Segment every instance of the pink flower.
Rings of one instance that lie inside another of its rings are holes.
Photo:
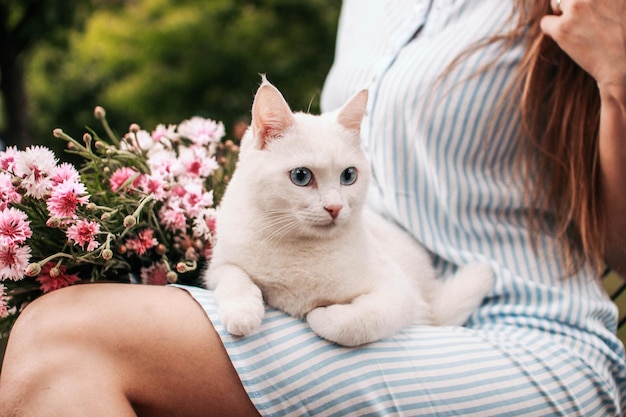
[[[186,193],[185,187],[179,184],[175,184],[172,188],[170,192],[173,198],[179,198],[177,199],[183,198]]]
[[[151,175],[146,175],[142,176],[140,182],[139,187],[143,192],[147,194],[151,194],[156,201],[161,201],[165,199],[167,194],[164,187],[166,183],[160,173],[155,173]]]
[[[0,211],[0,244],[8,246],[20,244],[24,243],[27,238],[31,237],[32,233],[30,226],[30,221],[27,220],[27,215],[20,210],[11,207]]]
[[[186,193],[182,198],[181,205],[188,217],[195,217],[204,209],[213,206],[213,194],[212,190],[208,192],[204,191],[201,183],[191,183],[186,186]]]
[[[154,247],[158,244],[158,240],[153,237],[153,230],[147,228],[142,230],[137,234],[137,238],[128,239],[125,244],[128,250],[132,250],[140,256],[146,253],[150,249]]]
[[[47,207],[51,215],[58,218],[73,218],[77,215],[75,213],[79,204],[85,206],[88,202],[89,196],[83,196],[86,192],[86,188],[82,183],[76,182],[71,182],[65,181],[53,188],[50,198],[46,202]]]
[[[173,204],[169,204],[162,207],[159,211],[159,218],[161,223],[166,230],[174,232],[178,230],[183,231],[186,229],[186,223],[187,219],[184,211],[179,205]]]
[[[75,167],[71,164],[66,162],[62,162],[57,168],[54,174],[50,178],[52,182],[55,186],[64,182],[80,182],[80,176]]]
[[[47,262],[42,268],[36,279],[40,284],[41,290],[45,293],[74,284],[81,279],[75,274],[66,274],[66,267],[62,265],[57,268],[55,262]]]
[[[13,172],[15,167],[15,157],[18,152],[17,147],[11,146],[6,148],[6,150],[0,153],[0,168],[4,171]]]
[[[152,148],[148,153],[148,161],[147,161],[151,171],[153,174],[157,173],[166,178],[171,178],[174,164],[176,162],[177,156],[174,151],[161,148]]]
[[[109,181],[109,184],[112,191],[118,191],[127,180],[133,176],[137,174],[137,171],[129,167],[124,167],[116,170],[112,175]],[[139,181],[139,177],[133,181],[132,185],[137,186]]]
[[[199,215],[194,218],[193,227],[193,233],[195,237],[199,237],[204,240],[211,241],[215,235],[216,229],[216,209],[208,208],[203,210]]]
[[[0,172],[0,210],[3,210],[13,203],[20,203],[22,200],[22,196],[12,184],[12,179],[11,175],[5,172]]]
[[[192,147],[180,149],[177,162],[173,170],[174,174],[178,176],[201,177],[206,177],[211,175],[219,166],[216,160],[208,151],[206,147]]]
[[[152,139],[156,142],[160,142],[164,143],[169,144],[169,140],[175,136],[175,132],[176,126],[174,125],[168,125],[166,128],[164,124],[160,124],[151,132]]]
[[[8,317],[9,313],[8,312],[8,302],[7,291],[6,287],[2,284],[0,284],[0,319]]]
[[[203,254],[204,258],[208,261],[210,261],[212,257],[213,251],[213,245],[210,240],[205,243]]]
[[[85,220],[79,220],[68,229],[66,233],[69,239],[86,251],[90,252],[96,249],[101,244],[95,240],[95,236],[100,232],[100,227],[98,223]]]
[[[202,146],[207,144],[210,142],[218,142],[225,134],[224,126],[222,122],[218,123],[210,119],[206,119],[196,116],[181,123],[178,127],[178,131],[179,135],[186,137],[196,144]]]
[[[31,250],[29,246],[9,245],[0,245],[0,280],[10,279],[15,281],[20,280],[24,277],[24,273],[31,257]]]
[[[156,263],[147,268],[142,268],[140,274],[142,283],[152,285],[165,285],[168,283],[167,276],[168,271],[166,267],[163,263]]]
[[[15,167],[14,172],[18,177],[22,178],[21,186],[25,188],[27,195],[32,196],[38,199],[42,199],[45,195],[53,186],[50,176],[54,174],[56,170],[57,159],[52,151],[46,147],[38,146],[28,147],[24,152],[18,152],[15,157]]]

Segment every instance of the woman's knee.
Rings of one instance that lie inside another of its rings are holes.
[[[71,287],[56,291],[39,299],[28,307],[17,322],[10,339],[0,387],[17,382],[24,392],[40,390],[42,381],[48,381],[58,387],[60,374],[64,376],[66,381],[93,385],[96,381],[111,388],[110,395],[121,394],[138,409],[198,409],[208,407],[214,410],[239,406],[238,415],[254,414],[254,410],[245,393],[216,333],[202,309],[186,292],[176,288],[106,284]],[[212,398],[211,392],[226,392],[238,401],[224,403],[223,398]]]

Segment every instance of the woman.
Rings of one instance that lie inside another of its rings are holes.
[[[161,415],[165,416],[250,415],[412,415],[621,415],[626,409],[626,361],[622,346],[615,336],[616,312],[596,279],[605,262],[622,273],[626,272],[626,196],[621,185],[626,183],[626,6],[623,0],[553,0],[551,4],[533,0],[422,0],[413,2],[344,1],[335,63],[326,83],[322,104],[329,111],[364,84],[370,85],[369,112],[363,123],[364,143],[371,157],[375,178],[372,200],[415,235],[433,254],[437,267],[444,276],[468,261],[490,262],[497,276],[493,292],[464,328],[413,327],[393,338],[357,349],[338,348],[314,336],[305,324],[270,309],[260,333],[238,341],[228,336],[219,323],[210,291],[188,289],[209,315],[182,290],[170,287],[91,285],[58,290],[36,301],[23,313],[12,333],[0,382],[0,415],[7,416]]]

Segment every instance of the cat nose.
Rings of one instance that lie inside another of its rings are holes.
[[[343,206],[340,204],[337,204],[333,205],[329,205],[324,207],[327,212],[329,213],[332,218],[332,219],[336,219]]]

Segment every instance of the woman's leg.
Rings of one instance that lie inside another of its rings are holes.
[[[242,386],[216,333],[201,307],[184,291],[177,288],[118,284],[90,284],[65,288],[42,297],[27,307],[13,328],[0,377],[0,416],[12,416],[82,416],[209,416],[216,415],[241,416],[257,414]]]

